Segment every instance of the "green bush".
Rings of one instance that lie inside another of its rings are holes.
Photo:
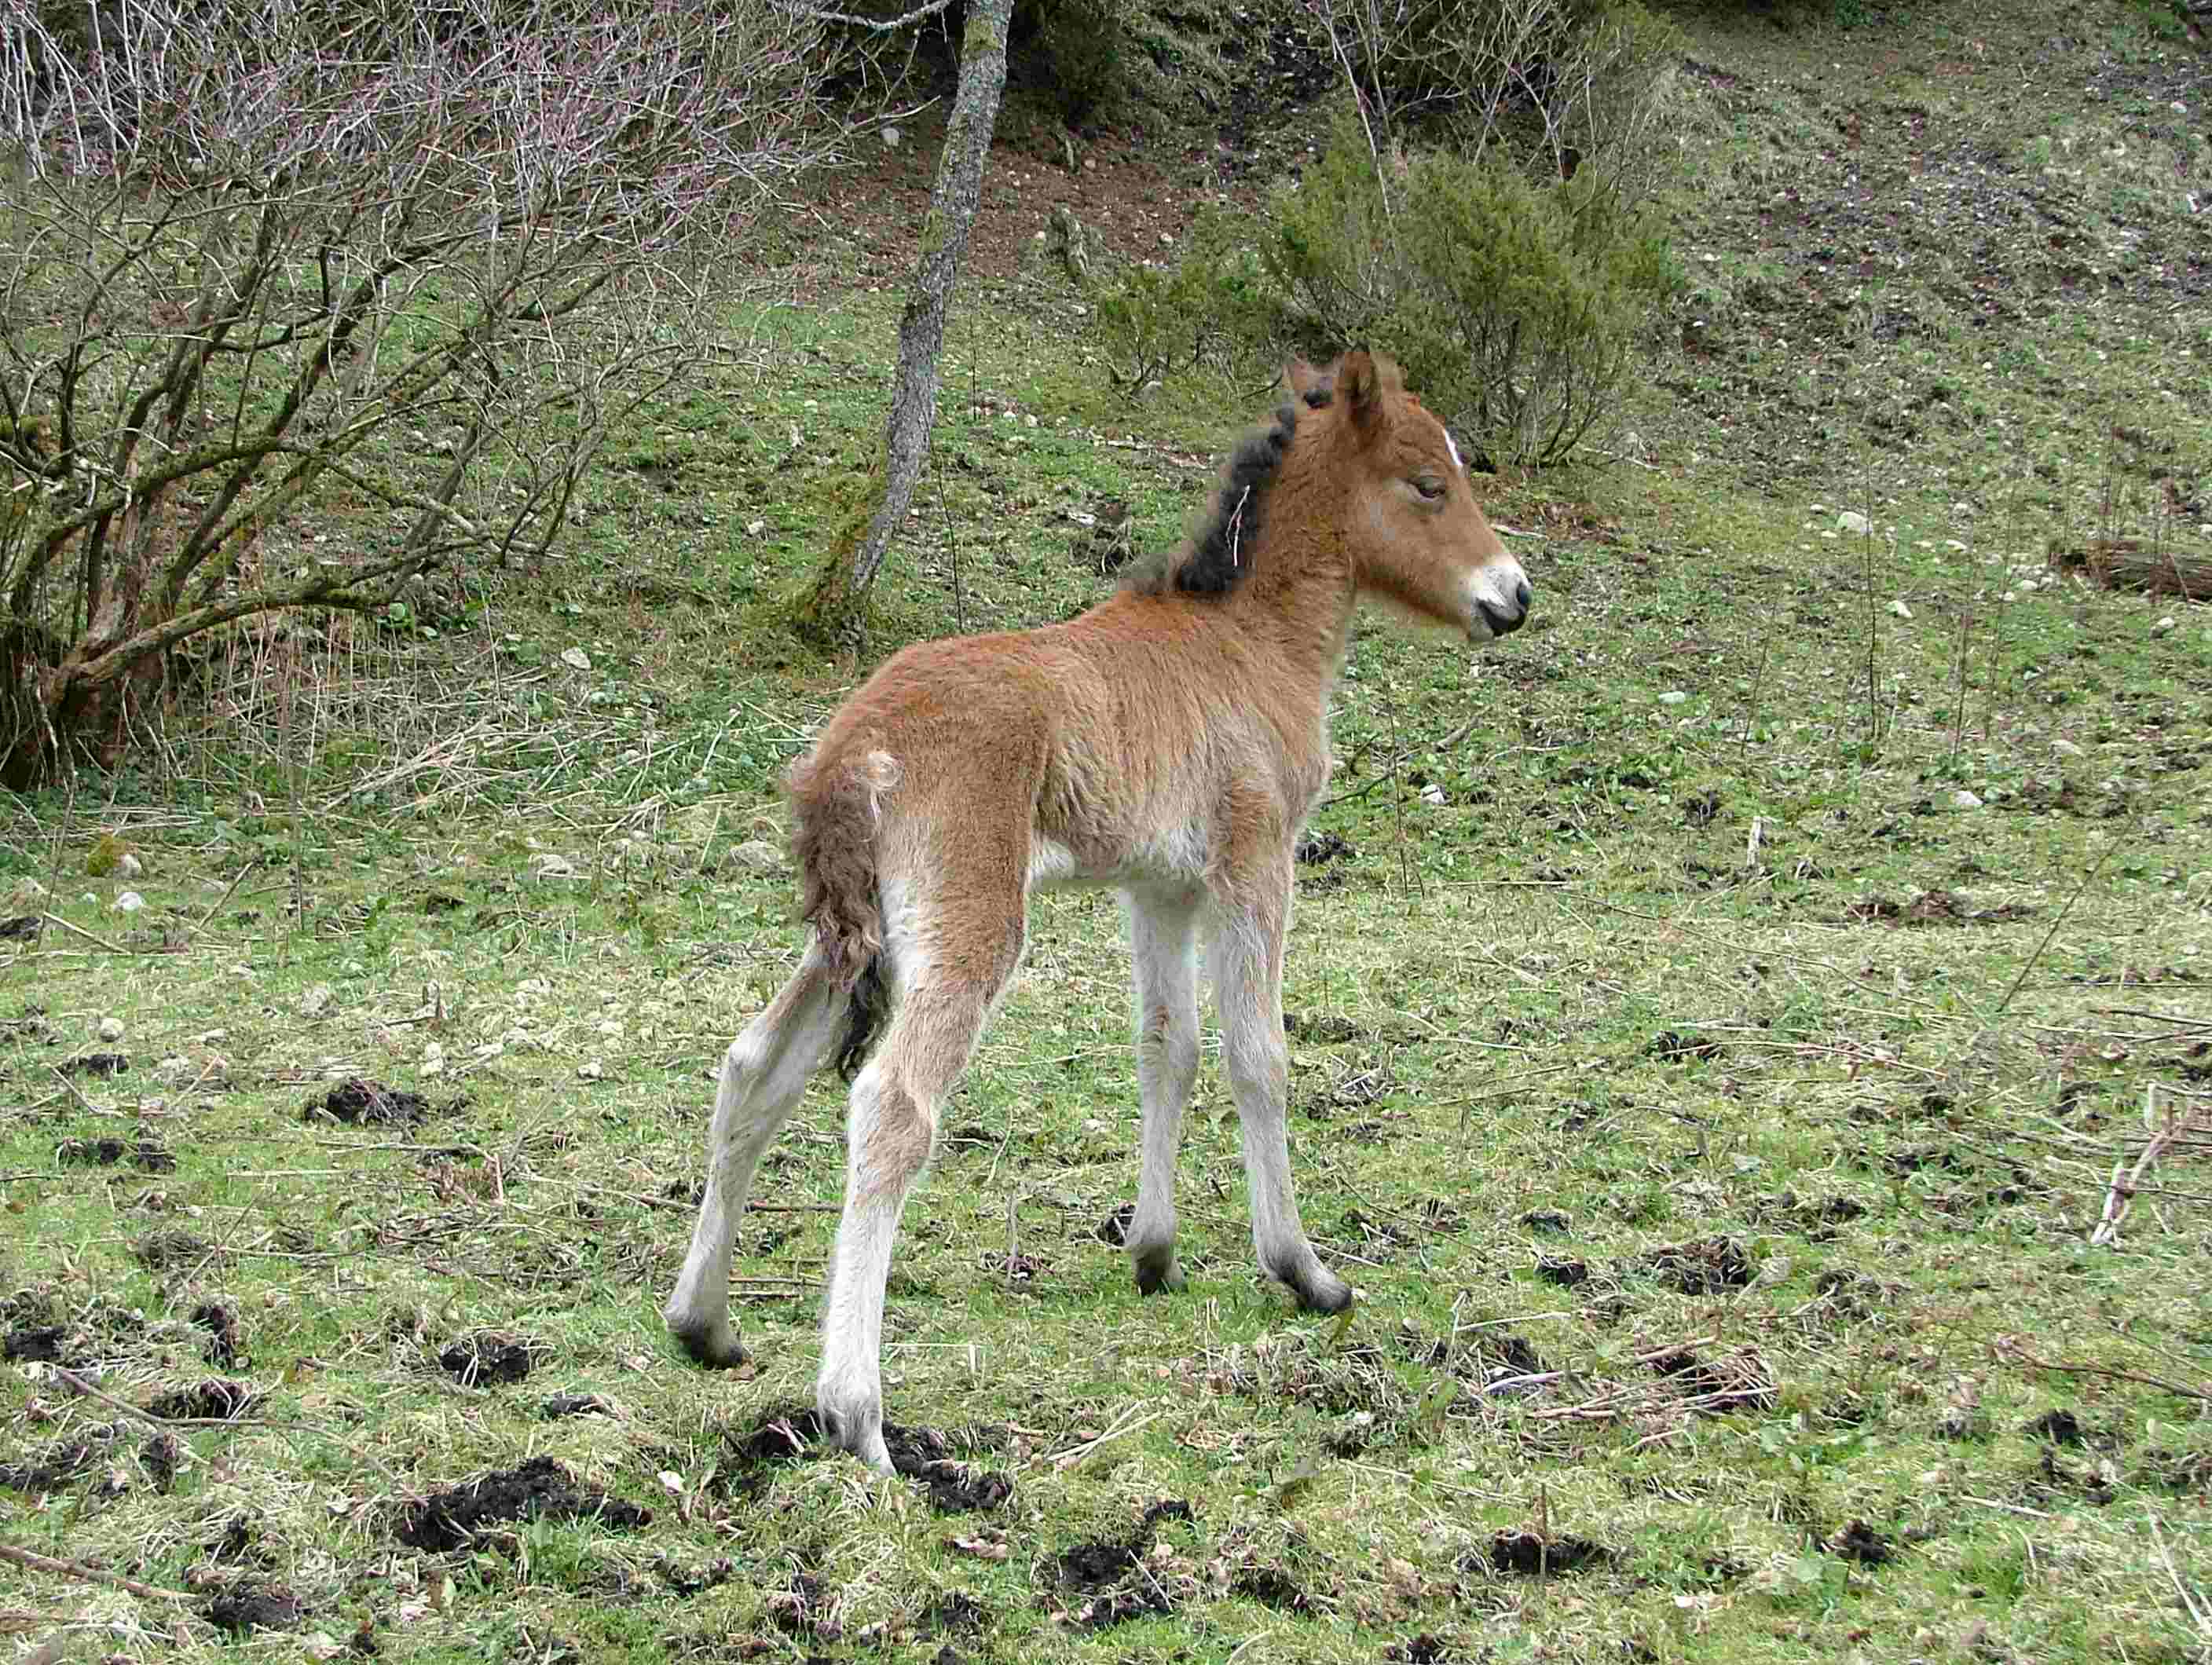
[[[1561,460],[1615,409],[1637,377],[1653,318],[1680,280],[1656,222],[1595,175],[1538,183],[1498,155],[1473,160],[1432,151],[1377,169],[1356,124],[1346,124],[1301,185],[1278,192],[1261,220],[1212,219],[1175,267],[1130,270],[1099,294],[1099,330],[1117,381],[1133,386],[1237,352],[1269,359],[1291,352],[1323,359],[1355,343],[1370,343],[1396,357],[1430,407],[1500,460],[1535,467]]]
[[[1063,122],[1079,125],[1100,108],[1110,108],[1122,91],[1126,76],[1124,60],[1129,35],[1128,0],[1033,0],[1028,8],[1055,106]]]
[[[1110,376],[1118,386],[1131,392],[1209,362],[1225,365],[1249,349],[1268,350],[1285,332],[1285,319],[1258,252],[1252,246],[1250,222],[1218,209],[1207,209],[1194,222],[1182,257],[1171,265],[1137,265],[1123,270],[1097,289],[1097,326]]]
[[[1299,185],[1277,191],[1258,220],[1208,222],[1174,268],[1129,270],[1099,293],[1099,331],[1118,382],[1137,386],[1233,352],[1269,357],[1291,350],[1319,359],[1364,341],[1393,353],[1430,404],[1501,459],[1534,467],[1563,459],[1616,408],[1635,379],[1656,315],[1680,283],[1650,204],[1676,163],[1668,129],[1682,38],[1632,0],[1475,0],[1408,4],[1388,14],[1317,0],[1334,38],[1358,46],[1350,77],[1358,103]],[[1424,149],[1410,142],[1416,131],[1440,142]]]
[[[1300,187],[1276,198],[1273,234],[1260,244],[1261,264],[1279,291],[1297,344],[1328,349],[1364,339],[1394,354],[1430,405],[1504,459],[1535,466],[1561,459],[1613,410],[1634,379],[1650,321],[1680,280],[1656,223],[1595,177],[1539,183],[1496,155],[1472,160],[1431,151],[1380,175],[1353,133],[1340,132],[1320,166]]]

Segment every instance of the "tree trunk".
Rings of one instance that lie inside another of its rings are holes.
[[[956,100],[948,122],[914,284],[902,321],[896,380],[886,431],[886,471],[883,497],[855,543],[841,539],[800,606],[797,621],[803,634],[823,645],[848,646],[861,634],[866,601],[893,537],[909,508],[927,456],[939,382],[938,365],[947,313],[980,199],[982,177],[1006,78],[1006,42],[1013,0],[969,0]]]

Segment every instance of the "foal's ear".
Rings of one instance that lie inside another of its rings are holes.
[[[1363,431],[1370,428],[1380,413],[1382,390],[1377,362],[1365,347],[1358,347],[1346,351],[1336,367],[1335,386],[1346,401],[1352,422]]]

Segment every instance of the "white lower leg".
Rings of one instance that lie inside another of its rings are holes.
[[[1182,1286],[1175,1249],[1177,1223],[1174,1199],[1175,1175],[1184,1111],[1195,1079],[1199,1059],[1192,902],[1131,896],[1131,930],[1136,1004],[1136,1066],[1142,1113],[1138,1199],[1125,1240],[1139,1287],[1145,1294]]]
[[[1288,1285],[1304,1307],[1338,1311],[1352,1301],[1352,1289],[1322,1266],[1302,1228],[1289,1164],[1286,1125],[1288,1051],[1283,1036],[1279,995],[1279,931],[1273,935],[1224,932],[1217,943],[1217,979],[1226,1067],[1240,1118],[1243,1160],[1248,1177],[1255,1252],[1263,1269]]]
[[[671,1331],[699,1362],[724,1367],[743,1362],[744,1352],[729,1315],[728,1284],[733,1246],[757,1164],[825,1052],[846,1004],[830,990],[811,952],[799,974],[729,1048],[723,1063],[708,1144],[708,1168],[705,1190],[687,1256],[662,1315]]]
[[[884,1474],[892,1470],[883,1434],[880,1353],[885,1286],[902,1204],[927,1161],[933,1125],[930,1113],[872,1062],[857,1079],[851,1095],[846,1198],[824,1307],[822,1359],[816,1390],[825,1437]]]

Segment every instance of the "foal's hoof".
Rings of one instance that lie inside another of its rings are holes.
[[[1275,1275],[1291,1290],[1302,1310],[1327,1314],[1340,1313],[1352,1303],[1355,1293],[1351,1286],[1313,1261],[1304,1267],[1292,1268],[1288,1273],[1278,1272]]]
[[[896,1472],[882,1431],[880,1411],[837,1409],[817,1402],[817,1414],[828,1443],[854,1455],[878,1475],[890,1476]]]
[[[1135,1282],[1140,1294],[1150,1296],[1162,1291],[1180,1292],[1185,1286],[1185,1280],[1172,1247],[1139,1253],[1133,1258]]]
[[[690,1358],[700,1365],[717,1370],[740,1370],[751,1374],[750,1359],[735,1328],[726,1324],[688,1331],[671,1325],[671,1333]]]

